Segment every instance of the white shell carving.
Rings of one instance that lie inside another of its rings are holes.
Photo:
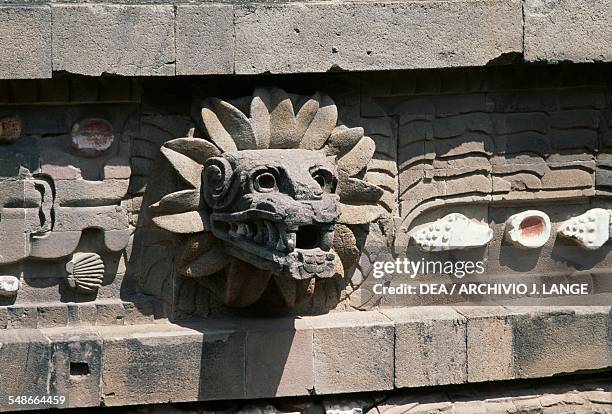
[[[605,244],[610,237],[610,232],[611,216],[609,211],[601,208],[594,208],[581,215],[570,219],[561,224],[558,233],[573,240],[582,247],[589,250],[596,250]]]
[[[493,231],[489,226],[476,220],[470,219],[459,213],[451,213],[444,217],[433,222],[420,225],[415,228],[409,233],[421,250],[428,251],[436,251],[459,250],[484,246],[490,242],[493,236]]]
[[[67,280],[69,285],[79,291],[85,293],[95,293],[102,284],[104,273],[104,264],[100,256],[95,253],[75,253],[70,261],[66,265],[66,269],[68,273]]]
[[[0,276],[0,296],[11,297],[16,295],[19,289],[20,285],[19,279],[16,277],[8,275],[3,275],[5,276]]]
[[[507,239],[514,245],[525,248],[540,248],[549,240],[551,231],[551,221],[547,214],[541,211],[535,210],[528,210],[509,217],[506,222],[506,226],[505,230]]]

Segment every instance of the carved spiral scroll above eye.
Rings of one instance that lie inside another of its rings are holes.
[[[208,206],[214,209],[219,209],[227,207],[233,200],[238,190],[238,186],[232,185],[233,179],[233,170],[231,165],[225,158],[218,157],[208,159],[204,165],[202,176],[202,194]]]

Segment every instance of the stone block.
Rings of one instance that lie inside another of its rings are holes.
[[[194,329],[165,324],[137,325],[117,327],[95,327],[96,332],[104,338],[103,365],[103,400],[105,405],[114,406],[138,403],[156,403],[224,399],[245,398],[245,358],[245,335],[230,328],[214,328],[199,326]]]
[[[64,5],[52,5],[53,25],[53,70],[60,70],[92,76],[99,76],[106,73],[128,76],[166,76],[175,74],[174,34],[174,10],[172,5],[119,5],[97,4],[78,4]]]
[[[102,341],[95,332],[82,328],[74,328],[68,331],[58,328],[54,328],[41,331],[52,342],[52,355],[50,364],[53,368],[50,380],[50,395],[66,396],[66,401],[62,408],[77,407],[98,406],[100,402],[101,389]]]
[[[34,306],[19,306],[9,306],[7,312],[8,310],[8,314],[7,329],[33,329],[37,327],[37,308]]]
[[[383,313],[395,322],[395,388],[465,383],[467,379],[466,318],[461,315],[451,308],[441,307],[400,308],[384,310]]]
[[[65,304],[55,305],[56,306],[51,305],[47,306],[42,305],[37,308],[38,315],[37,316],[37,325],[39,328],[54,327],[63,327],[67,325],[68,321],[68,309]]]
[[[15,405],[10,405],[7,396],[45,396],[49,395],[48,381],[51,374],[51,367],[49,363],[52,354],[50,340],[37,330],[21,329],[0,330],[0,342],[2,346],[0,350],[0,392],[0,411],[15,411]],[[20,410],[45,408],[45,405],[31,405],[25,404],[18,406]]]
[[[233,6],[228,4],[201,4],[199,5],[178,5],[176,12],[176,70],[178,75],[232,74],[234,70],[234,39],[233,16]]]
[[[306,318],[308,323],[312,325],[314,332],[313,352],[314,356],[315,393],[319,394],[352,392],[356,390],[367,391],[393,389],[393,325],[391,321],[379,312],[371,312],[338,312],[325,315]]]
[[[524,3],[525,26],[524,30],[525,48],[524,54],[527,61],[538,61],[559,62],[563,61],[582,62],[589,62],[608,61],[612,60],[612,34],[609,17],[612,13],[612,3],[605,1],[594,2],[587,0],[565,1],[554,1],[528,0]]]
[[[107,179],[103,181],[71,180],[55,180],[56,197],[55,201],[61,206],[90,206],[119,204],[126,195],[129,187],[129,179]]]
[[[261,324],[255,325],[252,321],[248,321],[246,357],[246,386],[247,398],[262,398],[276,396],[292,396],[307,395],[314,388],[313,355],[313,331],[306,321],[299,319],[282,318],[275,320],[264,320]]]
[[[0,49],[2,53],[0,68],[0,78],[7,79],[19,79],[50,78],[52,74],[51,33],[51,10],[49,6],[30,6],[21,5],[17,6],[0,6]]]
[[[122,206],[99,206],[95,207],[60,207],[56,208],[55,224],[54,231],[61,232],[69,232],[82,230],[88,228],[97,228],[107,230],[124,230],[128,228],[128,217],[127,212]]]
[[[502,306],[465,306],[454,309],[466,318],[467,350],[467,382],[478,382],[513,379],[513,345],[512,326],[507,317],[508,313]]]
[[[241,74],[307,72],[323,72],[331,70],[378,70],[467,66],[481,66],[505,53],[522,52],[522,23],[521,2],[517,0],[477,1],[468,2],[414,1],[395,3],[373,3],[369,2],[345,3],[297,3],[239,4],[235,6],[235,72]]]
[[[556,308],[544,307],[509,307],[514,339],[513,348],[515,377],[520,378],[537,378],[578,371],[608,368],[612,365],[612,345],[609,340],[610,314],[610,307],[585,306]]]
[[[202,335],[196,331],[177,329],[163,330],[160,326],[143,325],[139,326],[119,327],[96,328],[97,332],[104,337],[103,363],[102,368],[103,392],[102,400],[106,406],[128,405],[136,402],[161,403],[172,401],[189,401],[198,399],[202,354]],[[138,375],[131,374],[138,371]]]

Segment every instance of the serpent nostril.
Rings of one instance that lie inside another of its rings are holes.
[[[259,210],[271,212],[276,212],[276,210],[274,206],[270,203],[266,202],[260,202],[256,205],[256,209]]]

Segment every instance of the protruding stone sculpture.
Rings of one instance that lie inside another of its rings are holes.
[[[588,250],[594,250],[598,249],[604,245],[610,237],[610,233],[611,215],[609,211],[601,208],[594,208],[579,216],[571,218],[560,225],[559,232],[562,235],[573,240],[582,247]]]
[[[66,270],[68,273],[67,279],[69,286],[82,293],[90,294],[98,291],[102,284],[104,275],[104,264],[100,256],[95,253],[75,253],[70,261],[66,265]]]
[[[19,279],[16,277],[8,275],[0,276],[0,296],[8,297],[12,297],[16,295],[19,289],[20,285]]]
[[[540,248],[549,240],[551,231],[551,221],[547,214],[537,210],[529,210],[511,216],[506,222],[506,237],[514,245],[524,248]]]
[[[425,251],[438,251],[457,250],[484,246],[490,242],[493,236],[493,231],[489,226],[476,220],[472,220],[459,213],[451,213],[442,218],[430,223],[425,223],[414,228],[410,233],[412,238],[421,249]]]
[[[307,300],[313,294],[316,279],[344,276],[344,269],[354,257],[339,257],[337,251],[350,251],[344,246],[336,250],[333,242],[350,238],[334,238],[335,225],[344,224],[343,231],[351,231],[350,226],[368,223],[380,217],[381,209],[377,203],[383,193],[382,189],[368,182],[364,177],[375,149],[374,140],[363,135],[363,129],[337,125],[337,109],[330,97],[317,93],[311,99],[289,95],[278,88],[256,90],[248,105],[241,99],[242,106],[213,98],[204,100],[201,111],[203,127],[209,139],[190,137],[174,139],[164,144],[160,151],[179,178],[180,186],[164,192],[163,197],[149,207],[149,214],[156,225],[173,233],[190,235],[177,262],[181,275],[197,278],[211,277],[204,283],[219,294],[229,306],[247,306],[259,300],[270,284],[274,284],[286,304],[292,306]],[[221,286],[212,282],[212,275],[223,273]]]

